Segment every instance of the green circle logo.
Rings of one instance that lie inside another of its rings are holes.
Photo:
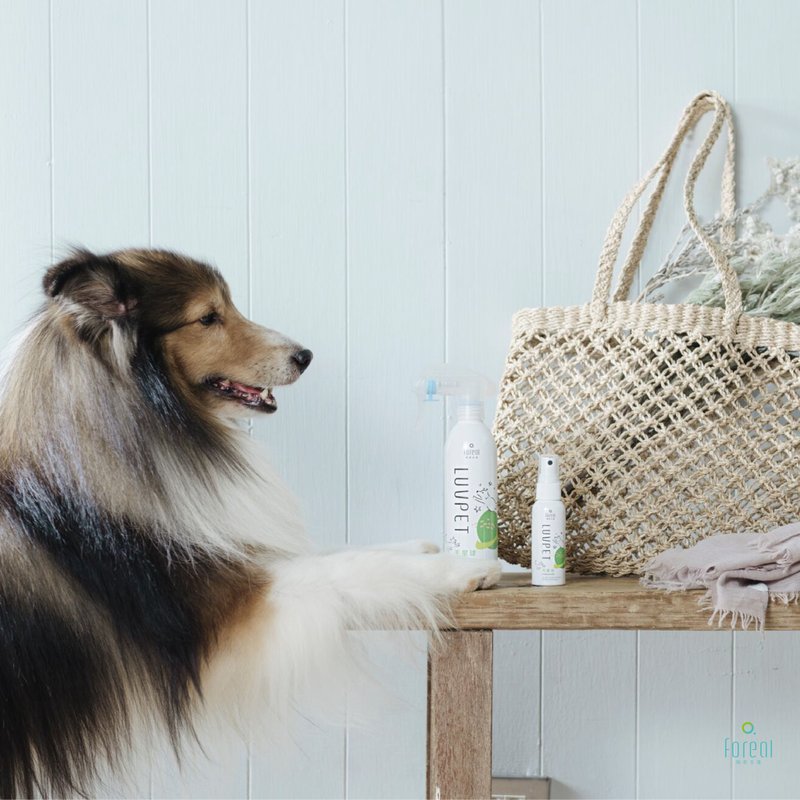
[[[498,539],[497,513],[491,510],[487,510],[481,516],[478,521],[476,530],[477,536],[476,549],[497,549]]]
[[[747,721],[741,724],[741,728],[742,732],[746,734],[750,734],[754,733],[754,725],[751,721]]]

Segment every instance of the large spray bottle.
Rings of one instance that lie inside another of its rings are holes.
[[[456,421],[446,440],[444,455],[444,550],[459,556],[482,559],[496,559],[498,536],[496,505],[497,500],[496,447],[491,432],[484,422],[484,399],[495,394],[495,388],[489,380],[476,373],[444,366],[433,369],[417,384],[417,394],[421,401],[428,403],[447,397],[453,398]]]

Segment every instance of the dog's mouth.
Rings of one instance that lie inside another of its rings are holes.
[[[274,413],[277,409],[277,403],[272,393],[272,388],[266,388],[250,386],[227,378],[215,377],[207,380],[205,385],[216,394],[228,400],[235,401],[244,406],[268,413]]]

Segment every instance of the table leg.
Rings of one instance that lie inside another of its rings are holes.
[[[487,800],[491,794],[492,735],[492,631],[445,631],[441,643],[431,642],[428,661],[428,734],[427,757],[427,795],[430,800],[445,800],[475,798]]]

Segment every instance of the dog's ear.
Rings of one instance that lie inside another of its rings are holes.
[[[63,298],[79,306],[85,311],[107,320],[122,320],[130,317],[137,304],[136,295],[130,279],[113,256],[99,256],[85,250],[78,250],[65,260],[51,267],[46,273],[43,280],[44,292],[51,298]]]

